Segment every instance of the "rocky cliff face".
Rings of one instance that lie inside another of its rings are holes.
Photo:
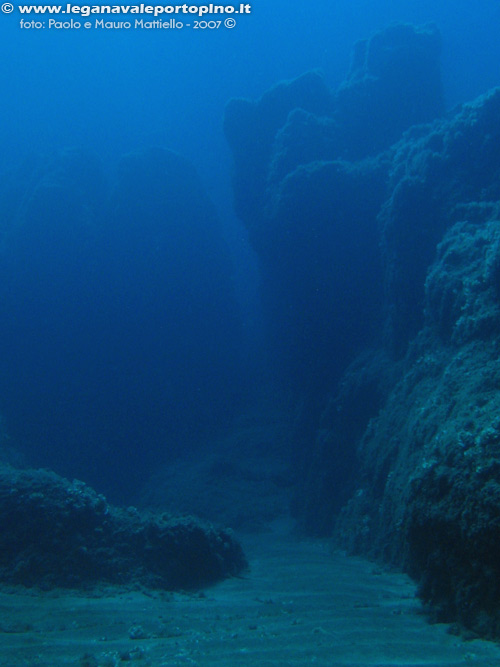
[[[249,228],[262,263],[263,293],[275,346],[282,358],[281,373],[293,378],[299,397],[313,406],[297,436],[305,472],[295,508],[305,528],[317,534],[330,534],[351,551],[374,555],[406,568],[420,583],[420,593],[440,619],[455,620],[484,636],[500,636],[500,554],[500,362],[500,89],[441,117],[437,32],[400,26],[386,31],[356,48],[351,75],[338,91],[320,95],[324,105],[314,109],[288,93],[306,82],[282,85],[251,107],[261,113],[270,99],[281,101],[281,116],[273,115],[275,132],[258,159],[259,181],[241,167],[246,161],[230,131],[228,136],[235,155],[236,196],[248,177],[248,192],[257,193],[250,208],[239,198],[239,213]],[[234,129],[241,102],[228,106],[227,125]],[[309,86],[322,87],[316,75],[310,75]]]

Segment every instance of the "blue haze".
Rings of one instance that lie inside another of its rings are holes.
[[[0,16],[0,64],[2,95],[0,134],[0,171],[8,171],[33,154],[51,155],[70,147],[97,155],[105,173],[115,173],[121,155],[159,145],[177,152],[194,165],[208,194],[216,206],[218,217],[211,217],[229,246],[229,254],[235,265],[235,283],[241,306],[243,332],[257,329],[256,266],[243,229],[233,214],[230,184],[230,156],[222,132],[223,107],[232,96],[256,98],[279,80],[293,78],[310,69],[321,69],[329,85],[335,88],[347,73],[353,43],[394,22],[437,23],[443,38],[443,80],[447,108],[472,98],[500,83],[500,4],[495,0],[390,1],[326,0],[314,2],[287,0],[254,0],[251,15],[239,17],[236,28],[216,31],[118,30],[20,30],[19,15]],[[225,376],[227,396],[236,395],[247,365],[235,361],[237,378]],[[225,306],[214,304],[213,320],[226,316]],[[182,268],[188,275],[200,267],[187,264]],[[104,221],[113,213],[103,208],[99,214]],[[134,243],[133,235],[124,234],[123,244]],[[232,416],[223,411],[217,416],[221,423]],[[116,455],[120,446],[116,442],[109,451]],[[99,484],[99,476],[89,473],[90,480]],[[52,251],[63,254],[67,249],[62,245]],[[181,415],[187,419],[188,400]],[[61,472],[77,472],[68,466]],[[54,465],[56,455],[47,461]],[[124,489],[112,489],[120,495]],[[43,463],[43,452],[37,461]]]
[[[227,214],[228,155],[221,129],[222,108],[231,96],[257,97],[280,79],[292,78],[311,68],[320,68],[334,88],[346,75],[353,43],[396,21],[436,22],[443,34],[443,76],[448,106],[470,99],[499,83],[500,41],[500,4],[495,0],[390,1],[341,0],[308,3],[289,0],[257,1],[252,4],[252,15],[241,17],[235,29],[214,32],[131,31],[22,31],[17,27],[18,15],[1,16],[1,75],[3,95],[1,149],[3,165],[30,149],[50,150],[70,145],[97,151],[106,159],[145,145],[163,144],[194,161],[208,189]]]

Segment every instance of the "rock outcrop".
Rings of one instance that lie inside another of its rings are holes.
[[[169,590],[197,588],[242,571],[247,564],[240,546],[231,533],[190,517],[177,518],[172,516],[140,512],[135,508],[121,509],[108,504],[105,498],[79,480],[68,481],[51,472],[42,470],[19,470],[3,465],[0,470],[0,581],[45,589],[56,587],[81,588],[104,583],[141,585]]]
[[[249,217],[242,202],[238,211],[248,225],[262,265],[263,291],[274,336],[275,356],[283,355],[282,372],[293,378],[302,407],[296,436],[303,481],[295,503],[296,514],[307,532],[334,536],[338,544],[352,552],[368,554],[405,568],[419,583],[419,591],[437,619],[457,622],[482,636],[500,637],[500,421],[500,364],[500,88],[443,116],[439,75],[439,38],[434,30],[399,25],[355,47],[352,73],[320,113],[297,103],[277,130],[265,164],[260,166],[261,181],[249,183],[260,195]],[[229,136],[235,156],[236,179],[246,177],[239,164],[245,159]],[[237,106],[227,107],[232,125]]]

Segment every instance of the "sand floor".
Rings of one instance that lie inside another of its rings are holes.
[[[439,666],[472,665],[498,667],[500,663],[500,647],[493,643],[476,640],[467,642],[447,632],[447,626],[428,624],[414,595],[414,586],[405,576],[386,571],[367,561],[332,552],[327,542],[305,541],[271,533],[241,538],[250,562],[250,570],[244,577],[230,579],[197,594],[173,594],[108,588],[86,596],[59,591],[47,593],[0,590],[0,665],[9,667],[74,665],[88,667],[135,664],[156,666],[207,665],[229,666],[245,665],[274,666],[278,665],[379,666]]]

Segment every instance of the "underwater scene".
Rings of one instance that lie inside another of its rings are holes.
[[[185,4],[25,3],[14,0],[0,4],[1,123],[0,128],[0,667],[236,666],[441,667],[500,666],[500,3],[496,0],[371,0],[280,0]]]

